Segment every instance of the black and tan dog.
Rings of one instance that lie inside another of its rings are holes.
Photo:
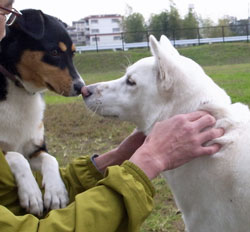
[[[63,23],[54,17],[45,14],[38,10],[29,9],[22,11],[23,16],[18,18],[16,22],[7,31],[5,39],[1,43],[0,64],[0,146],[4,153],[17,182],[19,198],[21,204],[28,212],[39,215],[43,214],[43,208],[57,208],[64,207],[68,202],[68,195],[63,182],[60,177],[57,160],[47,153],[44,139],[43,114],[45,107],[44,101],[41,96],[41,92],[49,89],[63,96],[75,96],[79,95],[84,83],[74,66],[72,60],[75,49]],[[43,176],[43,183],[45,190],[44,199],[42,199],[42,195],[30,169],[40,171]]]

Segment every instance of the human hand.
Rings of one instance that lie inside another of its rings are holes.
[[[156,124],[151,132],[145,140],[144,144],[139,148],[131,158],[130,161],[134,163],[142,169],[150,179],[153,179],[163,171],[173,169],[178,167],[194,159],[194,158],[206,155],[211,155],[220,150],[220,144],[213,144],[209,146],[202,146],[207,142],[224,135],[224,130],[222,129],[211,128],[216,122],[215,118],[206,112],[202,111],[198,111],[187,114],[178,115],[164,121],[156,123]]]

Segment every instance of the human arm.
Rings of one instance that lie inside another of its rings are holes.
[[[63,180],[67,189],[69,196],[69,201],[70,203],[74,201],[76,195],[96,186],[99,180],[100,180],[104,177],[103,174],[98,171],[91,161],[89,156],[82,156],[77,158],[72,161],[65,167],[60,168],[60,172]],[[12,174],[8,164],[5,159],[3,155],[0,150],[0,162],[1,166],[0,171],[0,205],[6,206],[8,209],[16,215],[25,215],[25,210],[20,206],[17,192],[17,188],[13,174]],[[128,159],[133,154],[137,147],[141,145],[145,138],[143,134],[139,132],[134,132],[126,139],[116,148],[112,150],[101,155],[101,161],[105,166],[105,170],[107,166],[120,164],[126,159]],[[38,184],[43,192],[42,177],[40,173],[36,172],[35,171],[34,175]]]
[[[0,214],[2,215],[0,219],[0,228],[4,231],[21,231],[29,232],[36,231],[41,232],[58,231],[62,232],[67,231],[75,231],[94,232],[98,231],[107,232],[119,231],[123,232],[138,231],[141,224],[152,210],[153,206],[153,200],[154,190],[151,184],[143,172],[137,167],[131,163],[126,162],[119,166],[115,166],[108,168],[105,177],[97,182],[95,187],[81,193],[76,196],[75,201],[65,208],[58,210],[53,210],[43,219],[39,219],[32,215],[26,214],[23,216],[16,216],[9,210],[6,207],[0,206]],[[82,160],[74,165],[79,166],[75,171],[77,176],[81,165],[85,166],[87,157],[85,161]],[[14,181],[10,179],[11,186],[16,189]],[[11,173],[6,169],[7,173],[11,179]],[[10,200],[6,198],[6,202]],[[4,165],[4,159],[2,159],[3,163]],[[4,200],[0,198],[0,201]]]
[[[100,172],[104,173],[107,167],[114,165],[118,165],[122,164],[125,160],[129,160],[130,158],[134,153],[143,143],[146,137],[144,133],[143,133],[139,131],[135,130],[126,138],[115,148],[95,158],[95,162],[96,166]]]

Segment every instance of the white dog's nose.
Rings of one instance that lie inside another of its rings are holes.
[[[88,90],[86,86],[83,86],[81,89],[82,96],[85,97],[87,97],[92,94],[88,91]]]

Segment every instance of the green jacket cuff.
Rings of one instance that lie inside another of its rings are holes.
[[[134,178],[142,183],[148,194],[150,194],[153,198],[155,194],[155,189],[151,182],[144,172],[137,166],[133,163],[129,161],[125,161],[122,165],[126,170],[134,176]]]

